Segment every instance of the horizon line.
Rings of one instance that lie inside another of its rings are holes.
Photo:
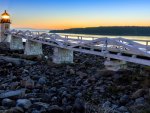
[[[17,27],[12,27],[12,29],[27,29],[40,30],[61,30],[72,29],[85,28],[91,28],[104,27],[150,27],[150,26],[143,26],[145,25],[141,26],[142,25],[138,26],[130,25],[132,26],[128,25],[130,26],[119,26],[115,25],[117,26],[100,26],[86,27],[82,27],[68,28],[60,29],[46,28],[33,28],[35,27],[32,28],[20,27],[21,28]]]

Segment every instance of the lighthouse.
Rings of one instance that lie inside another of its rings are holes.
[[[6,34],[5,36],[5,31],[10,30],[10,25],[11,23],[10,19],[10,15],[8,14],[6,10],[5,10],[3,14],[2,13],[0,21],[1,25],[1,32],[0,41],[3,42],[8,42],[8,38]]]

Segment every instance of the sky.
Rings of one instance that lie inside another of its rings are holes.
[[[5,9],[10,13],[11,17],[12,25],[10,25],[14,28],[24,28],[45,29],[62,29],[88,27],[109,26],[150,26],[150,0],[0,0],[0,11],[2,14]]]

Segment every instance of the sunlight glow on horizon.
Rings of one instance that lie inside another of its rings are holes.
[[[149,16],[150,9],[149,4],[150,6],[150,1],[148,0],[138,0],[134,1],[128,0],[70,0],[36,0],[29,0],[31,1],[23,0],[20,1],[16,0],[12,0],[14,1],[8,0],[0,0],[0,3],[2,7],[0,10],[1,14],[5,9],[7,9],[11,19],[13,28],[25,28],[46,29],[58,29],[79,28],[89,27],[108,26],[150,26],[150,14]]]

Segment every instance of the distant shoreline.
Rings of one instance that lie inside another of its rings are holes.
[[[73,33],[61,32],[54,32],[57,33],[61,33],[68,34],[72,35],[73,34],[86,35],[96,35],[109,36],[150,36],[150,35],[109,35],[97,34],[85,34],[81,33],[83,34],[79,33]],[[51,31],[50,33],[52,33]]]
[[[50,33],[60,33],[75,34],[81,34],[85,35],[83,34],[90,35],[100,35],[115,36],[150,36],[150,27],[140,27],[136,26],[132,27],[128,27],[124,26],[126,27],[97,27],[81,28],[66,29],[64,30],[51,30]]]

